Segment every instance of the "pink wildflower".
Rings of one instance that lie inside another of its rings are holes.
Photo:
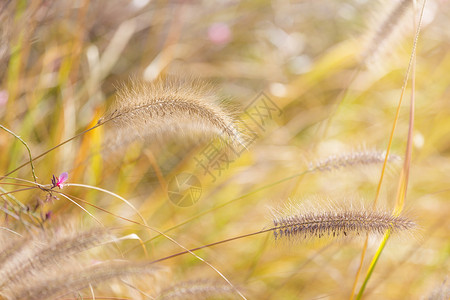
[[[211,42],[218,45],[224,45],[231,41],[232,36],[230,28],[226,23],[214,23],[209,27],[208,32],[208,37]]]
[[[66,182],[68,178],[68,174],[67,172],[63,172],[59,177],[55,177],[53,174],[52,183],[52,188],[58,187],[58,188],[62,189],[64,185],[64,182]]]

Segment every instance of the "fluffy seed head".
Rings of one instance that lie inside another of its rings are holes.
[[[305,212],[287,216],[278,216],[273,219],[274,225],[273,232],[276,239],[285,238],[289,239],[296,238],[300,238],[309,239],[311,238],[352,236],[369,233],[367,234],[383,235],[388,229],[393,233],[397,233],[414,229],[416,226],[415,222],[403,216],[396,216],[386,212],[361,209],[334,208],[329,210]]]
[[[322,160],[320,160],[314,163],[310,163],[309,168],[310,171],[328,171],[355,166],[362,165],[380,164],[384,162],[385,157],[386,153],[381,151],[373,150],[358,150],[350,152],[334,155],[328,157]],[[392,162],[401,160],[400,156],[391,154],[388,158],[388,161]]]
[[[139,138],[158,138],[165,137],[169,134],[179,136],[190,136],[194,135],[211,136],[219,136],[228,142],[235,143],[242,143],[240,133],[231,113],[227,112],[217,104],[217,97],[208,84],[196,79],[172,77],[168,77],[148,83],[132,80],[129,86],[124,86],[119,89],[117,99],[103,118],[99,120],[99,124],[110,122],[115,125],[114,137],[120,137],[124,143]]]
[[[76,254],[103,243],[111,241],[111,236],[108,231],[102,228],[87,231],[77,232],[66,230],[60,230],[56,232],[36,232],[32,235],[13,239],[9,238],[7,243],[0,243],[0,299],[37,299],[51,299],[69,293],[79,291],[91,285],[122,276],[147,274],[151,275],[160,274],[163,268],[147,262],[113,261],[85,265],[77,258]],[[0,241],[6,241],[0,234]]]
[[[235,298],[235,292],[231,286],[223,282],[219,282],[214,280],[205,279],[203,280],[192,280],[178,283],[166,289],[161,292],[157,299],[171,300],[184,299],[226,299]]]
[[[406,18],[408,10],[412,7],[413,1],[411,0],[399,0],[393,2],[391,9],[382,17],[379,24],[376,24],[376,29],[373,30],[369,42],[361,56],[361,61],[369,65],[373,64],[377,57],[384,52],[391,50],[393,42],[398,41],[400,38],[398,33],[408,20],[410,19]]]
[[[3,245],[0,249],[2,254],[0,261],[0,287],[18,282],[23,282],[24,278],[31,274],[38,273],[52,265],[58,264],[76,254],[97,245],[106,240],[109,235],[107,231],[103,229],[93,229],[85,232],[73,232],[63,231],[58,233],[52,234],[41,232],[32,237],[24,237],[10,241],[3,249]]]
[[[65,294],[82,290],[90,285],[94,285],[112,279],[132,275],[144,275],[142,274],[154,275],[163,270],[163,268],[158,266],[152,266],[141,263],[122,261],[124,262],[106,262],[88,267],[80,268],[73,266],[60,273],[41,277],[33,277],[26,286],[20,286],[16,289],[11,289],[7,295],[9,299],[27,299],[31,300],[52,299]]]

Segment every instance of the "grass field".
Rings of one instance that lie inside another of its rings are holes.
[[[8,0],[0,2],[0,193],[2,204],[0,231],[0,299],[449,299],[450,197],[450,6],[448,0],[408,1],[210,1],[82,0],[78,1]]]

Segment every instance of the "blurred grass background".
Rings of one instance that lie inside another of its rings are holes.
[[[311,197],[329,198],[336,202],[362,197],[368,206],[373,201],[381,166],[365,167],[304,175],[270,187],[276,181],[307,170],[309,163],[333,154],[339,154],[362,146],[385,150],[408,62],[414,34],[411,8],[398,33],[368,65],[360,66],[359,60],[370,38],[394,4],[388,1],[211,1],[88,1],[35,1],[15,0],[0,3],[0,122],[25,140],[35,156],[96,123],[113,99],[117,85],[133,78],[152,80],[163,74],[174,73],[180,76],[195,76],[213,82],[222,98],[243,109],[262,92],[283,112],[259,131],[257,140],[214,181],[195,166],[193,158],[198,157],[204,144],[186,143],[170,140],[163,143],[138,143],[111,152],[103,145],[104,128],[99,128],[50,153],[35,163],[39,183],[50,183],[51,177],[67,170],[70,182],[95,185],[123,196],[135,205],[151,226],[164,230],[190,220],[169,232],[171,236],[186,247],[193,247],[262,229],[270,223],[270,208],[290,201],[301,202]],[[449,240],[450,105],[449,99],[450,41],[450,6],[447,0],[427,2],[423,29],[418,44],[416,75],[416,116],[413,156],[406,207],[422,226],[417,236],[389,241],[367,289],[366,299],[420,299],[439,287],[449,273]],[[258,236],[197,252],[242,288],[250,299],[332,299],[348,297],[359,262],[362,242],[275,244],[270,236]],[[191,207],[176,207],[168,199],[164,184],[180,172],[196,173],[202,185],[202,197]],[[167,261],[172,275],[161,286],[188,279],[217,278],[216,274],[192,256],[184,256]],[[63,198],[40,208],[53,213],[44,226],[58,226],[67,219],[73,219],[81,229],[95,225],[93,218]],[[68,193],[124,217],[139,220],[134,212],[121,201],[92,190],[68,186]],[[27,152],[18,140],[1,130],[0,137],[0,170],[3,175],[27,160]],[[144,241],[154,238],[154,233],[90,207],[85,207],[106,226],[120,227],[123,235],[135,233]],[[397,180],[401,167],[400,163],[390,165],[382,190],[382,204],[392,210]],[[403,156],[408,126],[408,101],[404,101],[392,152]],[[145,244],[151,258],[157,258],[181,250],[165,239],[160,237]],[[136,241],[127,241],[119,244],[128,259],[143,258],[145,253]],[[33,191],[14,194],[17,200],[30,207],[46,195]],[[131,292],[101,284],[96,296],[124,296]],[[215,210],[208,210],[262,187],[268,188]],[[12,176],[32,180],[30,168],[26,167]],[[20,222],[5,218],[3,225],[20,231]],[[369,258],[373,256],[378,242],[369,243]]]

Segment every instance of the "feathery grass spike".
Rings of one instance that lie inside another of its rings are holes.
[[[0,244],[0,251],[2,259],[0,261],[0,299],[48,299],[68,293],[78,291],[90,285],[102,282],[111,279],[131,275],[149,274],[154,275],[163,268],[147,262],[132,262],[128,261],[112,262],[105,262],[98,264],[81,266],[75,255],[92,247],[108,241],[111,236],[109,232],[102,228],[78,232],[72,232],[65,230],[51,234],[47,232],[40,232],[30,237],[24,237],[12,239],[7,243]],[[1,235],[0,241],[5,241]]]
[[[385,152],[374,150],[360,150],[358,151],[353,151],[348,153],[344,153],[337,155],[333,155],[326,158],[315,163],[310,163],[309,169],[312,171],[330,171],[334,169],[338,169],[360,165],[364,165],[379,164],[383,163],[385,158]],[[388,160],[391,161],[400,161],[401,159],[398,155],[394,155],[390,154]]]
[[[2,247],[0,250],[9,253],[7,260],[2,259],[0,267],[0,287],[16,282],[21,282],[26,275],[38,273],[46,269],[49,265],[58,263],[75,254],[86,250],[97,245],[106,240],[109,234],[106,230],[100,228],[82,232],[65,232],[56,234],[52,236],[44,236],[44,232],[31,238],[20,238],[13,242],[13,246],[7,246],[11,249],[17,249],[14,253]]]
[[[235,294],[233,289],[229,285],[213,280],[192,280],[179,283],[175,284],[164,290],[160,294],[157,299],[171,300],[182,299],[217,299],[215,298],[224,299],[235,299]]]
[[[388,230],[395,233],[396,232],[412,230],[416,227],[415,223],[409,219],[402,216],[397,216],[379,211],[353,210],[351,209],[334,209],[327,211],[318,211],[282,217],[275,217],[273,221],[274,223],[273,232],[276,239],[285,238],[312,238],[316,237],[320,238],[325,236],[332,237],[359,235],[364,233],[382,235]]]
[[[369,62],[381,52],[386,48],[390,41],[394,40],[396,30],[405,22],[402,21],[409,21],[405,18],[407,10],[412,6],[413,0],[399,0],[393,7],[392,9],[384,19],[381,24],[374,33],[367,48],[362,55],[362,62]]]
[[[97,284],[112,279],[132,275],[156,275],[165,268],[158,266],[150,266],[144,263],[135,263],[127,261],[121,262],[107,262],[85,268],[77,268],[73,266],[69,267],[66,272],[49,274],[42,277],[35,277],[26,284],[19,286],[6,295],[10,299],[27,299],[31,300],[48,299],[52,299],[56,297],[82,290],[92,284]]]
[[[99,125],[110,121],[118,126],[120,137],[128,141],[140,137],[156,137],[172,133],[188,135],[196,134],[220,136],[231,143],[242,143],[240,133],[232,116],[217,104],[217,98],[214,92],[206,83],[196,79],[189,79],[173,77],[168,77],[148,83],[132,80],[130,86],[123,86],[118,92],[118,96],[115,102],[103,118],[99,119]]]

